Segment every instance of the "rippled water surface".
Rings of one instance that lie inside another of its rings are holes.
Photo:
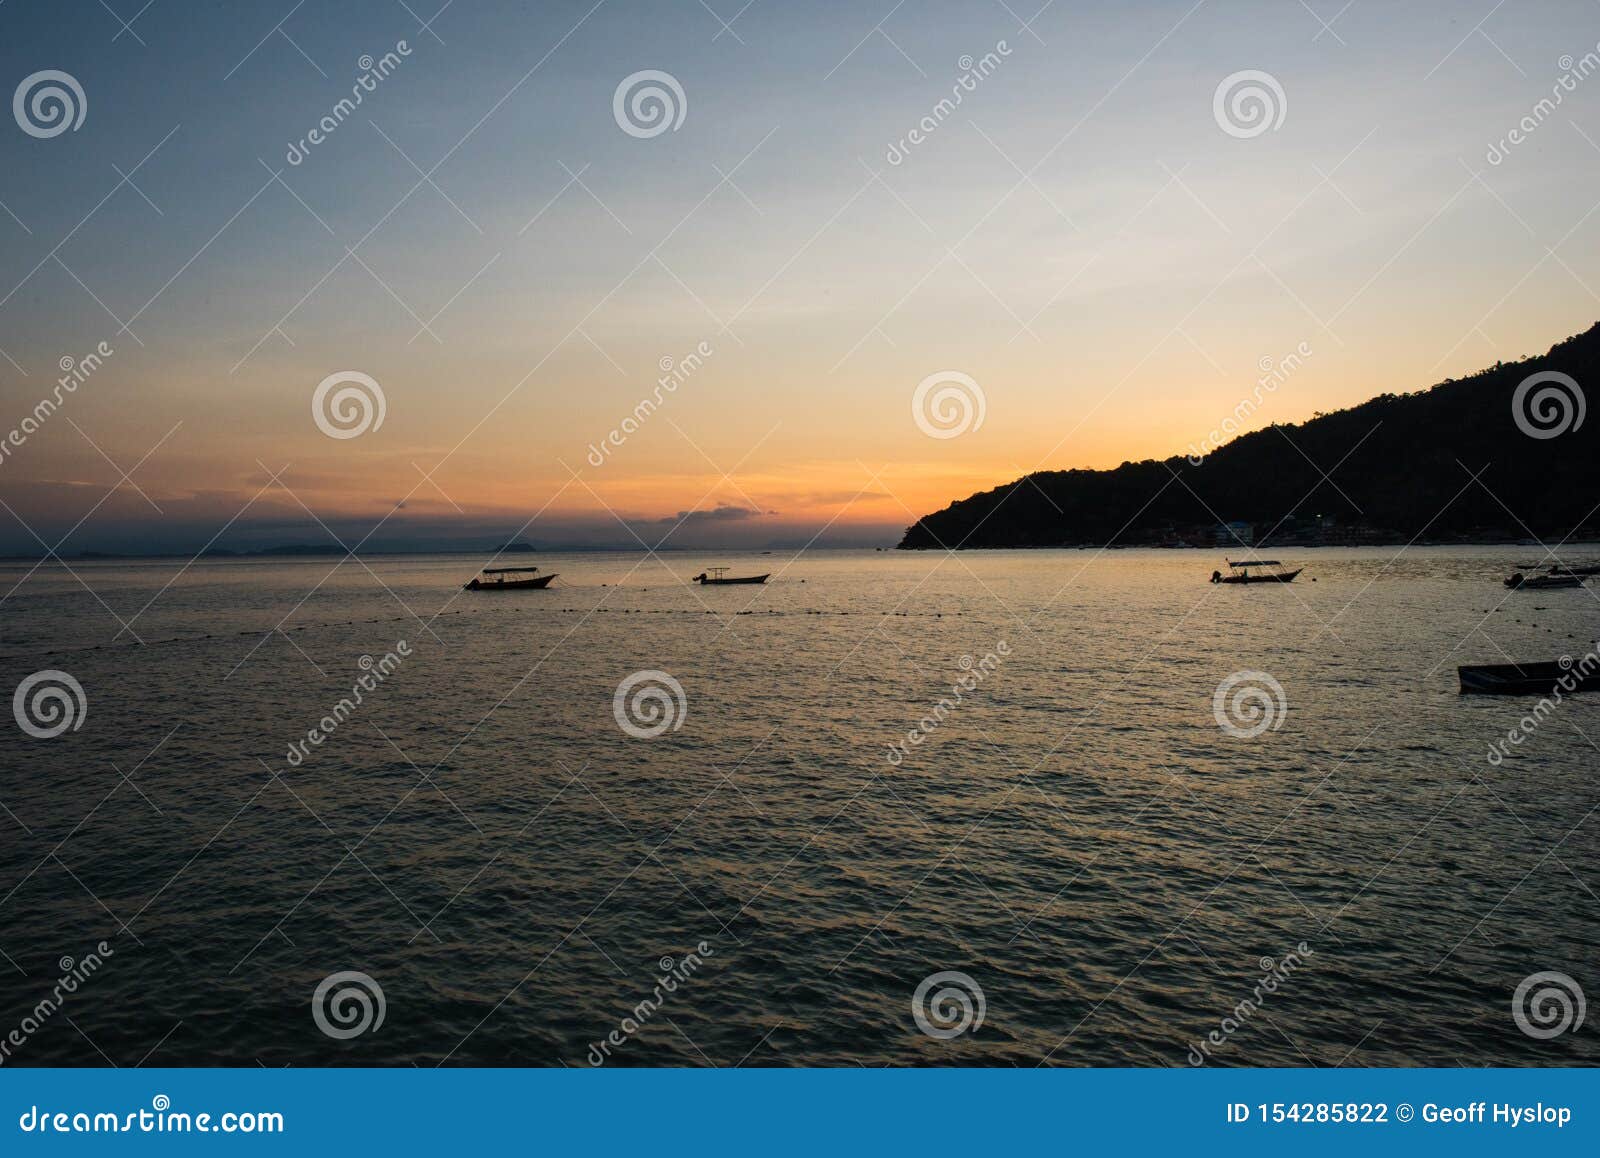
[[[1486,755],[1535,701],[1458,696],[1455,665],[1584,654],[1600,625],[1600,590],[1507,593],[1498,580],[1537,548],[1302,550],[1305,575],[1286,589],[1212,587],[1213,552],[821,553],[760,556],[539,556],[558,584],[546,592],[462,593],[479,558],[152,561],[0,566],[0,658],[6,696],[30,673],[54,668],[81,683],[87,707],[75,731],[34,739],[8,719],[0,737],[0,1031],[32,1025],[6,1064],[589,1064],[592,1045],[617,1030],[609,1064],[1188,1064],[1190,1048],[1216,1030],[1212,1064],[1567,1064],[1600,1061],[1593,1027],[1539,1041],[1517,1028],[1511,994],[1528,974],[1557,969],[1597,994],[1600,695],[1563,703],[1497,766]],[[318,982],[346,969],[367,973],[383,991],[384,1021],[344,1041],[326,1036],[311,1016]],[[920,1030],[911,1007],[920,982],[944,970],[965,973],[982,993],[983,1023],[945,1041]],[[1284,692],[1259,701],[1276,725],[1248,738],[1219,727],[1213,693],[1237,672],[1268,673]],[[650,739],[625,732],[613,710],[618,683],[641,670],[671,675],[684,697],[641,701],[677,725]],[[412,652],[295,765],[288,754],[401,639]],[[684,583],[708,562],[776,574],[767,587],[699,588]],[[111,951],[95,974],[37,1019],[40,1000],[102,940]],[[682,980],[652,1005],[665,965]]]

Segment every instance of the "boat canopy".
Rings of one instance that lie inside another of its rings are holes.
[[[1234,568],[1257,567],[1280,567],[1284,565],[1280,562],[1275,560],[1249,560],[1247,561],[1229,561],[1229,567]]]
[[[513,567],[483,568],[482,574],[493,574],[523,572],[537,572],[540,568],[532,566],[527,566],[523,567]]]

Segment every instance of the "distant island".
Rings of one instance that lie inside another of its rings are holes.
[[[900,549],[1004,548],[1098,545],[1177,546],[1487,542],[1600,538],[1600,419],[1586,422],[1583,386],[1600,387],[1600,328],[1600,323],[1547,352],[1408,394],[1384,394],[1358,406],[1295,424],[1275,424],[1240,436],[1204,455],[1125,463],[1112,470],[1041,471],[953,503],[907,528]]]

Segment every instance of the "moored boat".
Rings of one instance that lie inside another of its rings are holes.
[[[713,567],[708,569],[709,575],[706,571],[694,577],[691,581],[706,585],[764,584],[770,576],[770,573],[753,576],[727,577],[727,567]]]
[[[1559,689],[1564,692],[1600,690],[1600,665],[1582,661],[1575,667],[1570,659],[1558,661],[1487,665],[1466,665],[1458,667],[1461,694],[1532,695],[1547,695]]]
[[[463,586],[465,590],[488,591],[539,589],[546,588],[556,576],[556,572],[537,576],[538,567],[503,567],[499,568],[484,568],[479,575]],[[506,578],[507,575],[527,573],[529,578]]]
[[[1230,570],[1227,575],[1217,570],[1213,572],[1210,581],[1215,584],[1290,583],[1299,575],[1304,568],[1287,569],[1281,562],[1274,560],[1247,560],[1243,561],[1226,561]]]
[[[1503,581],[1506,587],[1515,590],[1522,589],[1539,590],[1583,587],[1584,582],[1583,578],[1573,575],[1524,576],[1520,571]]]

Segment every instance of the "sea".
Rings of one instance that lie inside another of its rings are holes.
[[[0,689],[12,702],[0,743],[0,1064],[90,1066],[1441,1066],[1597,1064],[1600,1045],[1582,995],[1600,999],[1599,695],[1540,700],[1460,695],[1457,665],[1592,657],[1600,627],[1600,590],[1508,591],[1501,579],[1548,557],[1540,546],[1275,550],[1304,573],[1291,585],[1213,586],[1222,550],[851,551],[540,553],[501,560],[558,574],[548,590],[463,591],[482,555],[104,560],[0,564]],[[709,566],[771,577],[765,585],[702,587],[688,580]]]

